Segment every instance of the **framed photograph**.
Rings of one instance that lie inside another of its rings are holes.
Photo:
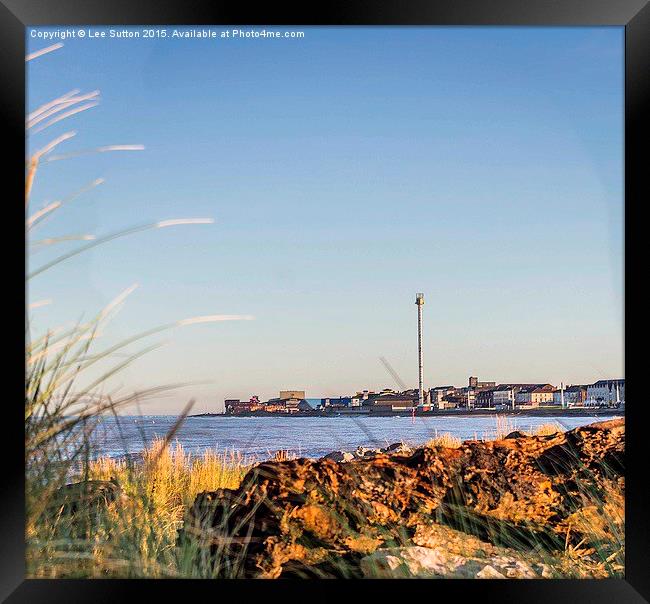
[[[537,2],[359,3],[305,9],[198,2],[192,4],[0,0],[3,125],[11,234],[18,232],[7,271],[25,286],[24,296],[7,296],[24,311],[24,368],[6,371],[25,395],[24,439],[16,404],[8,404],[7,476],[2,515],[2,597],[8,602],[113,602],[123,594],[145,597],[301,597],[329,601],[353,587],[360,597],[463,597],[499,601],[650,602],[644,425],[637,382],[627,409],[625,264],[642,223],[632,216],[645,197],[650,8],[645,0]],[[19,194],[25,198],[24,214],[13,217]],[[13,262],[16,246],[24,246],[25,263]]]

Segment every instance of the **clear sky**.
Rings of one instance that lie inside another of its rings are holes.
[[[144,412],[177,412],[191,395],[197,398],[197,410],[220,410],[224,397],[277,396],[278,389],[299,388],[316,397],[396,386],[378,358],[385,356],[407,385],[417,387],[416,292],[425,292],[424,323],[425,385],[465,384],[469,374],[496,381],[585,383],[623,375],[623,28],[371,28],[303,28],[303,39],[67,39],[62,48],[28,63],[28,111],[72,89],[101,90],[101,105],[61,122],[29,139],[34,150],[68,129],[78,134],[58,147],[60,153],[115,144],[144,144],[145,151],[92,154],[42,165],[32,193],[32,212],[102,176],[107,182],[57,210],[34,231],[33,239],[85,233],[101,235],[146,222],[185,217],[213,217],[216,223],[153,230],[111,242],[42,274],[30,283],[30,300],[51,299],[53,303],[30,311],[36,331],[89,317],[134,282],[140,284],[100,340],[102,347],[150,327],[197,315],[252,314],[255,320],[185,326],[163,335],[166,345],[135,362],[115,380],[125,390],[178,381],[201,382],[145,407]],[[55,255],[50,248],[30,255],[33,269]],[[53,43],[30,35],[28,53]],[[58,245],[57,254],[79,244]]]

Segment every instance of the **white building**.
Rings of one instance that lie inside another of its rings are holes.
[[[429,392],[430,402],[431,405],[438,408],[444,408],[443,403],[449,395],[454,395],[457,389],[453,386],[440,386],[431,388]]]
[[[515,395],[514,388],[508,385],[499,385],[493,392],[493,402],[495,407],[502,406],[510,408],[514,408],[515,399]]]
[[[518,389],[515,395],[515,402],[520,405],[532,405],[532,392],[538,387],[533,385],[534,386],[528,386],[522,387]]]
[[[593,384],[587,386],[587,391],[586,404],[613,404],[625,401],[625,379],[624,379],[604,380],[600,380]],[[617,392],[618,385],[618,394]]]
[[[565,387],[562,395],[562,389],[558,389],[553,392],[553,405],[562,405],[562,397],[564,400],[564,404],[567,405],[578,406],[583,405],[586,398],[587,386],[573,385]]]

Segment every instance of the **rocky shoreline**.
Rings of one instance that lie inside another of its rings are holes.
[[[200,493],[187,513],[176,545],[194,550],[198,559],[208,560],[217,576],[268,578],[305,577],[428,577],[501,578],[594,577],[622,576],[624,548],[624,419],[615,419],[545,436],[528,436],[518,432],[496,441],[467,441],[455,449],[436,445],[411,450],[398,444],[380,450],[358,449],[353,453],[336,451],[319,460],[303,459],[258,464],[247,473],[239,488]]]
[[[374,449],[359,447],[353,452],[335,451],[319,459],[304,458],[266,461],[251,467],[236,488],[199,492],[171,537],[182,573],[194,576],[233,578],[593,578],[622,577],[624,572],[625,424],[621,418],[545,435],[531,435],[516,431],[499,440],[448,441],[442,438],[412,449],[401,443]],[[91,536],[102,513],[130,504],[130,499],[117,479],[81,481],[59,489],[52,515],[69,518],[75,530]]]

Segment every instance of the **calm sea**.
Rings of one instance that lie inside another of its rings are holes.
[[[354,451],[358,446],[381,447],[400,441],[415,445],[422,444],[437,435],[448,433],[463,440],[475,438],[494,438],[497,428],[496,417],[379,417],[287,418],[225,417],[187,418],[174,437],[172,442],[180,442],[187,452],[196,455],[207,449],[222,451],[234,451],[264,459],[280,450],[288,450],[304,457],[319,457],[334,450]],[[101,455],[116,457],[139,452],[156,437],[164,438],[177,420],[171,416],[126,416],[119,419],[106,418],[95,438]],[[529,430],[543,424],[556,423],[564,430],[587,424],[613,418],[600,416],[596,417],[506,417],[507,430]]]

